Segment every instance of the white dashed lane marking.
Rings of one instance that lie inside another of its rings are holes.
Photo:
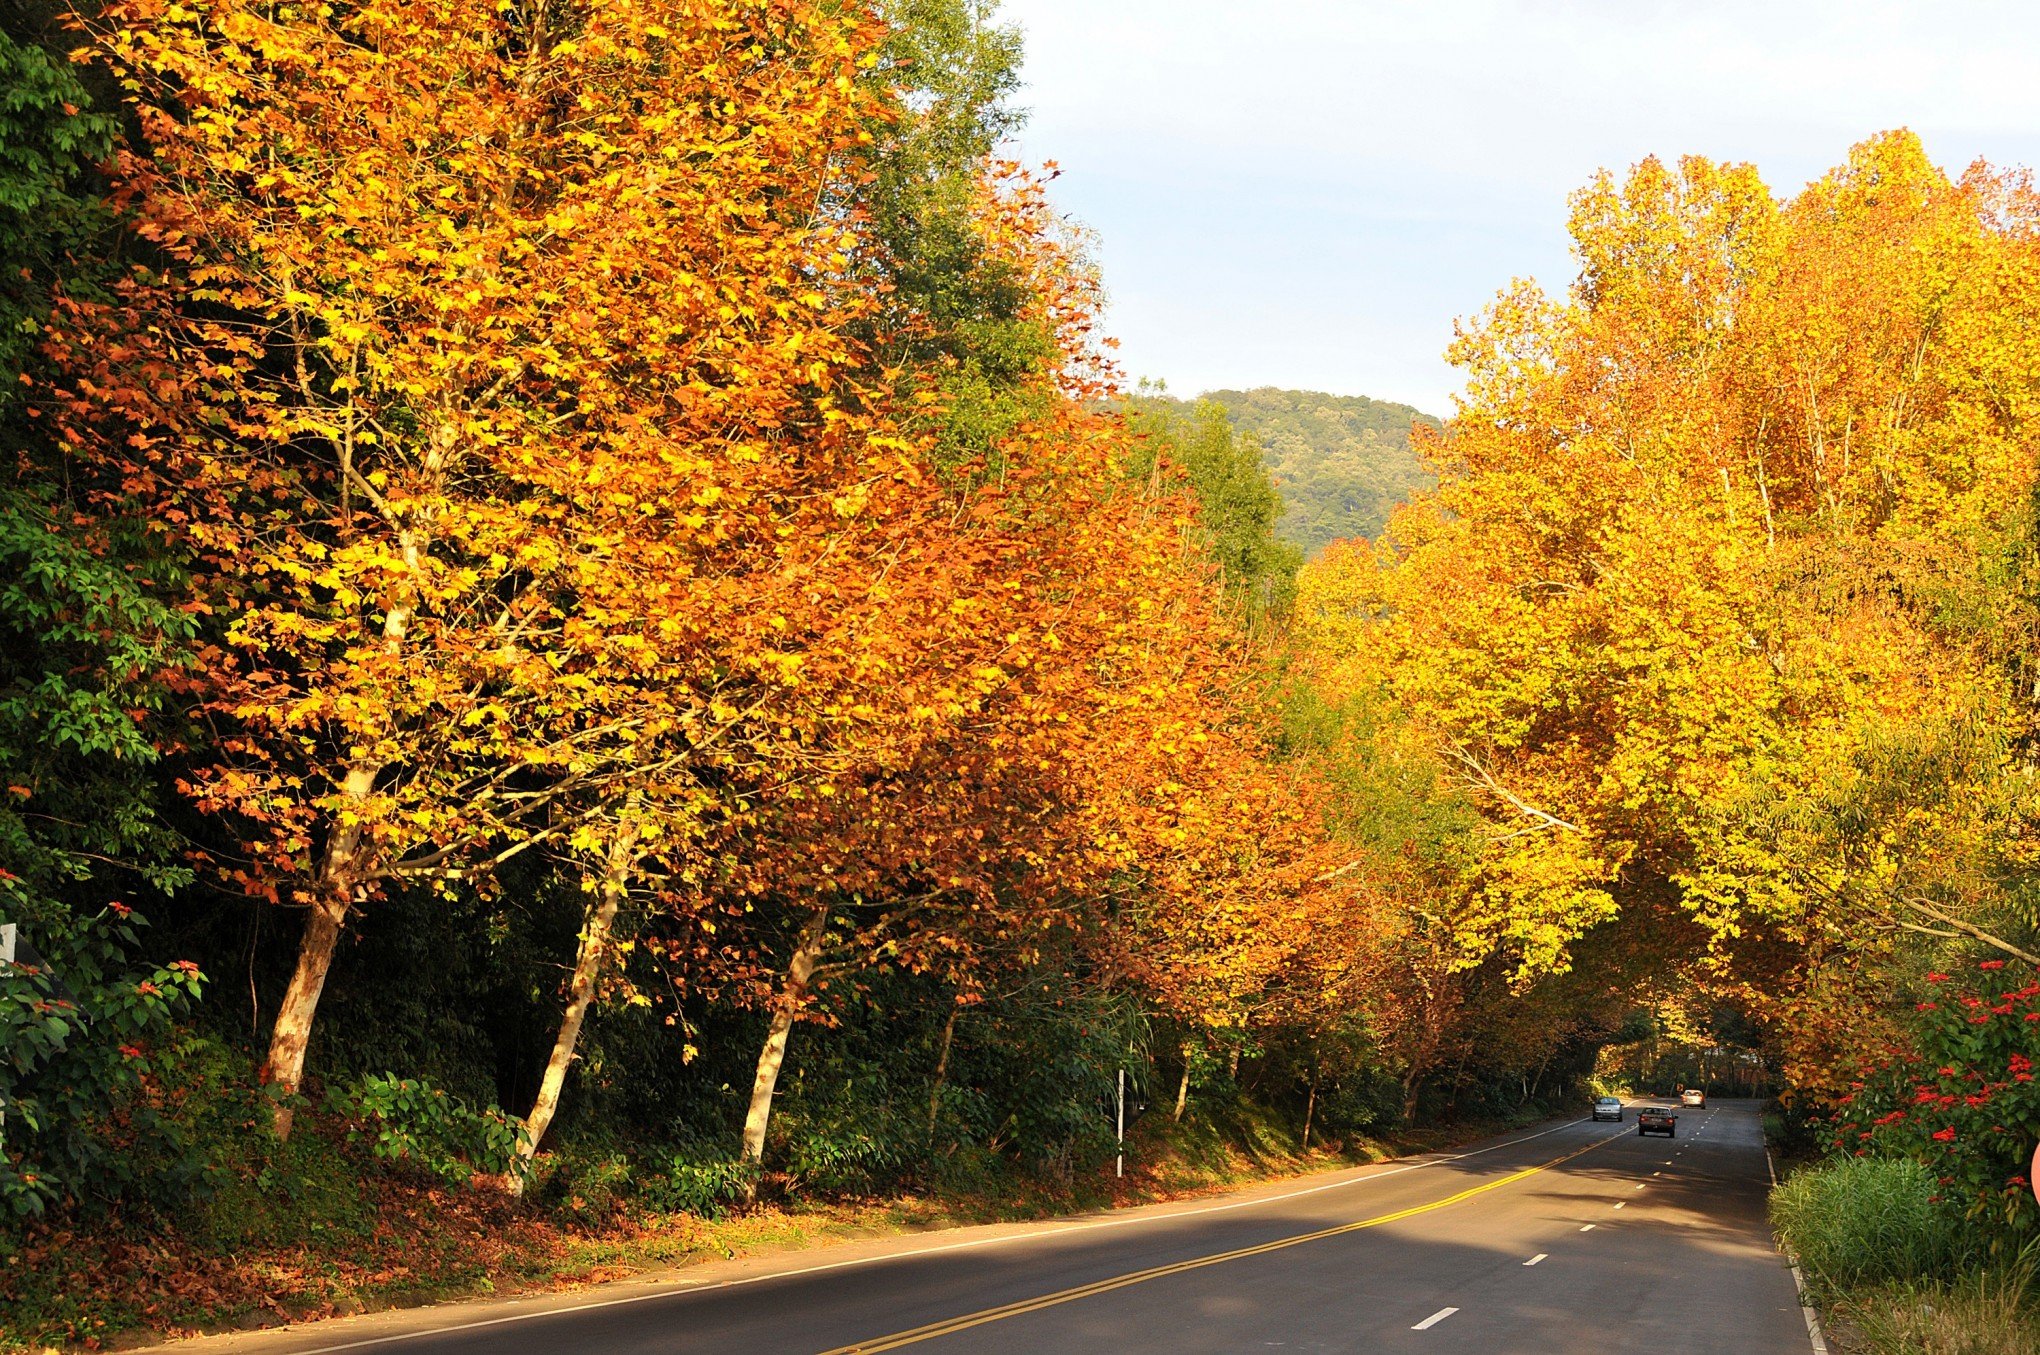
[[[1459,1311],[1458,1307],[1447,1307],[1442,1309],[1418,1323],[1413,1325],[1411,1330],[1420,1331],[1426,1330]]]

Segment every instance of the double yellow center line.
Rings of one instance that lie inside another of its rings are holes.
[[[1380,1226],[1444,1208],[1512,1184],[1565,1163],[1623,1135],[1611,1134],[1565,1155],[1432,1202],[1357,1221],[1255,1245],[1129,1273],[825,1351],[822,1355],[875,1355],[975,1327],[1154,1280]]]

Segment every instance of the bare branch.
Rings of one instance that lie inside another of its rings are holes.
[[[1500,784],[1491,771],[1461,745],[1455,742],[1449,748],[1455,759],[1469,770],[1469,780],[1513,808],[1521,815],[1534,821],[1543,828],[1553,828],[1577,834],[1584,833],[1580,827],[1529,803]]]

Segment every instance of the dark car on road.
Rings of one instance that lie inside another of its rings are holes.
[[[1656,1107],[1647,1107],[1639,1110],[1637,1123],[1639,1136],[1660,1133],[1668,1137],[1676,1137],[1676,1114],[1667,1109]]]
[[[1619,1098],[1612,1096],[1604,1096],[1596,1099],[1592,1108],[1592,1118],[1595,1122],[1606,1120],[1619,1122],[1623,1119],[1624,1111],[1623,1104]]]

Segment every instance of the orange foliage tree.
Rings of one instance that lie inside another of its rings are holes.
[[[305,908],[304,944],[272,1036],[266,1075],[284,1094],[296,1090],[319,994],[348,918],[390,881],[471,881],[533,844],[566,841],[652,781],[685,784],[733,763],[794,757],[840,710],[800,675],[829,572],[862,567],[893,490],[915,479],[911,456],[862,412],[846,328],[868,308],[847,161],[873,111],[859,74],[874,37],[863,14],[817,3],[515,4],[484,13],[439,3],[371,3],[338,11],[225,3],[196,9],[141,0],[105,11],[101,36],[132,88],[151,151],[122,171],[142,231],[171,262],[152,317],[194,380],[126,425],[76,417],[79,443],[107,449],[110,428],[143,446],[163,509],[202,492],[207,508],[184,519],[189,548],[208,562],[206,603],[221,616],[208,704],[225,756],[193,782],[201,804],[246,826],[249,887]],[[67,341],[83,353],[94,317],[81,312]]]

